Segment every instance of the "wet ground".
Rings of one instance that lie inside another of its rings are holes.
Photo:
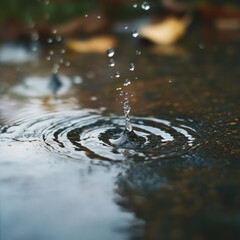
[[[119,36],[119,46],[114,56],[116,63],[115,68],[108,67],[108,55],[90,54],[79,54],[67,51],[64,58],[72,64],[59,69],[60,84],[49,85],[49,79],[54,61],[46,61],[47,50],[42,49],[40,56],[32,56],[29,63],[1,63],[0,68],[0,157],[0,232],[2,240],[83,239],[91,240],[100,239],[140,239],[152,240],[179,239],[240,239],[240,149],[239,126],[240,112],[239,105],[240,85],[239,81],[240,73],[239,63],[240,55],[239,39],[222,40],[216,37],[208,38],[201,28],[196,28],[177,45],[166,47],[158,47],[150,46],[134,40],[129,41],[129,36]],[[151,144],[140,148],[116,148],[109,142],[109,138],[119,135],[124,129],[124,123],[122,105],[117,88],[122,86],[125,78],[131,79],[132,84],[127,87],[127,92],[131,93],[131,117],[134,130]],[[137,69],[133,72],[128,70],[131,62],[135,63]],[[111,77],[118,69],[121,74],[121,78]],[[63,47],[56,44],[55,51]],[[141,50],[141,55],[136,54],[136,50]]]

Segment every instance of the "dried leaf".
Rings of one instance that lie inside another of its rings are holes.
[[[115,47],[116,43],[116,39],[114,37],[110,36],[102,36],[98,37],[95,37],[88,40],[78,40],[70,39],[65,41],[66,46],[71,49],[77,52],[88,53],[106,53],[107,49],[110,48]]]
[[[157,23],[153,23],[142,27],[139,32],[141,36],[157,44],[172,44],[174,43],[182,37],[185,33],[190,21],[189,17],[181,19],[179,19],[174,17],[170,17],[165,20],[161,22]]]

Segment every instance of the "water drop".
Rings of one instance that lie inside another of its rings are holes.
[[[53,34],[56,34],[57,32],[56,28],[55,30],[54,28],[52,31]]]
[[[60,42],[62,40],[61,36],[57,35],[55,39],[56,39],[57,42]]]
[[[89,17],[88,16],[88,14],[85,14],[85,18]]]
[[[97,99],[97,97],[96,96],[92,96],[90,99],[92,100],[90,101],[96,101]]]
[[[60,65],[61,64],[65,61],[64,60],[62,57],[59,61]]]
[[[114,49],[113,48],[109,48],[107,51],[108,58],[109,57],[113,57],[115,53]]]
[[[31,39],[34,41],[38,41],[39,39],[39,35],[37,31],[34,31],[31,36]]]
[[[115,74],[115,77],[118,78],[120,77],[120,72],[118,70]]]
[[[44,1],[45,5],[47,5],[51,2],[48,0],[46,0]]]
[[[124,24],[124,29],[127,30],[128,29],[128,25],[126,24]]]
[[[114,67],[115,66],[115,62],[114,59],[110,59],[109,61],[109,65],[110,67]]]
[[[133,31],[132,34],[133,37],[135,38],[139,36],[139,33],[137,31]]]
[[[150,8],[150,6],[148,2],[146,1],[144,1],[141,6],[143,10],[149,10]]]
[[[97,15],[97,19],[101,19],[101,18],[100,14],[98,17]]]
[[[66,67],[69,67],[70,66],[70,62],[68,61],[66,61],[65,64]]]
[[[79,76],[75,76],[73,80],[74,83],[77,84],[81,84],[82,82],[82,78]]]
[[[53,50],[49,50],[49,55],[54,55],[54,51]]]
[[[126,86],[130,85],[131,83],[132,82],[128,79],[126,79],[123,85]],[[124,94],[127,95],[128,95],[128,93]]]
[[[48,61],[52,60],[51,59],[51,56],[47,56],[46,59]]]
[[[35,45],[33,46],[32,47],[32,51],[35,52],[38,50],[37,46]]]
[[[135,66],[134,63],[130,63],[129,69],[130,71],[134,71],[135,70]]]
[[[53,39],[52,38],[48,38],[47,41],[48,43],[52,43],[53,41]]]
[[[59,65],[60,64],[54,64],[52,72],[56,74],[58,73]]]
[[[141,55],[141,51],[140,50],[136,50],[136,55]]]
[[[133,8],[137,8],[138,4],[136,2],[134,5],[133,3]]]
[[[123,90],[121,89],[123,88],[119,87],[115,89],[118,91]]]
[[[65,54],[66,50],[65,49],[61,49],[61,53],[64,54]]]
[[[125,117],[125,127],[128,132],[131,132],[132,130],[132,126],[130,122],[130,118],[129,115],[131,108],[129,105],[129,100],[126,96],[126,98],[124,98],[123,108]]]

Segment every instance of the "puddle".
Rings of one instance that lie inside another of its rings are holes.
[[[107,65],[109,60],[106,56],[87,54],[83,57],[73,53],[68,55],[71,66],[60,69],[59,76],[62,81],[55,97],[48,84],[52,67],[47,65],[45,58],[39,58],[39,68],[24,65],[17,71],[15,66],[1,64],[0,73],[1,82],[0,89],[0,151],[1,239],[5,240],[26,239],[112,239],[209,239],[239,239],[239,211],[240,177],[239,150],[239,67],[240,51],[238,43],[231,42],[228,46],[220,42],[206,41],[200,31],[178,44],[182,54],[172,51],[169,55],[160,51],[153,53],[151,46],[138,46],[142,53],[136,60],[136,53],[127,39],[121,44],[116,60],[121,76],[117,78],[111,79]],[[133,131],[138,135],[124,136],[125,124],[121,103],[116,102],[116,90],[125,81],[120,77],[135,73],[139,78],[132,78],[127,90],[132,93],[130,119]],[[127,143],[129,137],[137,140],[133,145]],[[134,73],[128,69],[134,61]],[[204,49],[198,47],[200,42],[204,44]],[[83,76],[75,78],[71,76]]]

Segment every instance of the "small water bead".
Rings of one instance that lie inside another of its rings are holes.
[[[97,19],[101,19],[101,18],[100,14],[98,17],[97,15]]]
[[[136,55],[141,55],[141,51],[140,50],[136,50]]]
[[[45,0],[44,3],[46,5],[47,5],[51,2],[49,0]]]
[[[139,34],[136,30],[132,32],[132,36],[135,38],[139,36]]]
[[[69,67],[70,66],[70,62],[68,61],[67,61],[63,64],[67,67]]]
[[[123,88],[119,87],[115,89],[118,91],[123,90],[121,89]]]
[[[60,60],[59,58],[59,62],[61,65],[64,61],[64,59],[62,57]]]
[[[135,70],[135,66],[134,63],[130,63],[129,69],[130,71],[134,71]]]
[[[57,32],[57,29],[53,29],[52,32],[54,34],[58,33]]]
[[[126,24],[124,24],[124,29],[127,30],[128,29],[128,25]]]
[[[109,57],[113,57],[115,53],[114,49],[113,48],[109,48],[107,51],[108,58]]]
[[[144,1],[141,6],[143,10],[147,10],[146,11],[150,9],[150,4],[146,1]]]
[[[46,59],[48,61],[52,60],[51,59],[51,56],[47,56]]]
[[[85,14],[85,18],[86,18],[90,15],[87,14]]]
[[[53,41],[53,39],[52,38],[48,38],[47,41],[48,43],[52,43]]]
[[[38,50],[38,47],[35,45],[31,47],[32,51],[35,52]]]
[[[109,65],[110,67],[114,67],[115,66],[115,62],[114,59],[110,59],[109,61]]]
[[[66,50],[64,49],[62,49],[60,50],[61,54],[65,54],[66,52]]]
[[[126,79],[123,85],[126,86],[130,85],[131,83],[132,82],[128,79]],[[128,93],[125,94],[128,95]]]
[[[120,72],[118,70],[115,74],[116,79],[117,78],[120,78]]]
[[[138,6],[137,2],[136,4],[135,2],[133,5],[133,8],[137,8]]]

